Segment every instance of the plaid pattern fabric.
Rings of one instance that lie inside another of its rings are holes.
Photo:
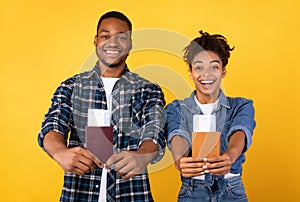
[[[158,147],[159,151],[157,156],[152,163],[159,161],[164,154],[165,149],[164,134],[165,117],[164,108],[165,103],[163,94],[159,86],[148,81],[129,71],[126,66],[123,75],[115,85],[112,94],[112,114],[111,125],[113,126],[114,140],[114,152],[117,153],[123,150],[137,150],[142,141],[147,140],[153,141]],[[107,109],[107,102],[104,88],[100,75],[99,67],[97,65],[90,71],[78,74],[64,81],[57,89],[52,99],[52,104],[42,123],[42,128],[38,136],[38,142],[43,149],[43,139],[46,134],[51,131],[55,131],[60,133],[68,140],[68,147],[85,146],[85,127],[87,124],[87,114],[89,108],[100,109]],[[153,201],[151,194],[148,176],[147,172],[135,176],[127,180],[123,179],[115,172],[112,170],[108,172],[107,181],[107,201]],[[61,201],[98,201],[102,169],[97,167],[96,169],[82,176],[66,173],[64,177],[64,185],[61,197]]]

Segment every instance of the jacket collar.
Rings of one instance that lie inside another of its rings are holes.
[[[91,76],[95,74],[97,77],[98,78],[100,79],[101,77],[101,72],[98,64],[98,60],[95,65],[91,71],[89,72],[89,76]],[[128,67],[126,63],[125,66],[122,77],[126,74],[128,73],[126,72],[130,72]]]
[[[201,111],[199,107],[195,101],[194,98],[195,94],[196,96],[196,91],[194,90],[188,98],[184,99],[183,104],[186,105],[187,109],[193,114],[199,114]],[[229,102],[227,98],[223,92],[224,91],[220,90],[219,101],[218,105],[216,110],[219,110],[220,106],[222,106],[229,109],[230,107]]]

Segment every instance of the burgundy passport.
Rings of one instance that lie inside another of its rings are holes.
[[[112,126],[86,126],[86,146],[87,150],[97,156],[102,163],[106,163],[107,159],[113,154],[113,130]]]

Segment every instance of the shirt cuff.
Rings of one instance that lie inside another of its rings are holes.
[[[163,157],[165,152],[165,148],[160,145],[156,139],[150,138],[144,138],[140,141],[139,146],[140,148],[140,144],[141,145],[143,141],[152,141],[158,148],[157,155],[151,160],[152,161],[148,163],[150,164],[154,164],[161,160]]]
[[[190,148],[192,144],[192,142],[191,135],[186,132],[183,131],[179,129],[177,130],[175,130],[170,133],[169,134],[167,140],[167,144],[169,149],[171,150],[171,141],[174,136],[179,136],[186,139],[188,142]]]
[[[238,126],[233,126],[229,131],[227,137],[228,140],[230,136],[236,131],[240,130],[244,132],[245,134],[246,141],[245,146],[243,150],[243,152],[246,152],[248,150],[252,143],[252,134],[248,128],[241,125],[236,125]]]

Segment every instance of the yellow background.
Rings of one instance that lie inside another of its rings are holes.
[[[241,96],[253,99],[255,104],[257,125],[253,139],[253,144],[247,155],[243,176],[249,201],[300,201],[299,143],[300,139],[299,128],[299,96],[300,64],[299,60],[300,30],[299,2],[295,0],[280,0],[249,1],[231,0],[191,1],[157,0],[145,1],[115,0],[111,1],[91,0],[87,1],[29,0],[0,0],[0,59],[1,132],[0,201],[7,202],[58,201],[62,184],[62,169],[37,146],[37,135],[44,115],[49,107],[52,94],[61,81],[78,72],[82,65],[93,50],[93,39],[99,16],[108,10],[118,10],[123,12],[133,21],[133,29],[156,28],[171,30],[184,35],[191,39],[197,36],[200,29],[213,33],[220,33],[226,36],[230,44],[236,47],[229,62],[227,76],[224,81],[224,89],[229,96]],[[178,173],[172,164],[163,169],[151,172],[151,184],[155,200],[159,202],[174,202],[180,185]],[[140,65],[157,64],[172,68],[188,80],[187,68],[181,60],[165,53],[144,51],[133,54],[128,58],[128,63],[132,70]],[[176,97],[165,88],[167,102],[169,102]]]

